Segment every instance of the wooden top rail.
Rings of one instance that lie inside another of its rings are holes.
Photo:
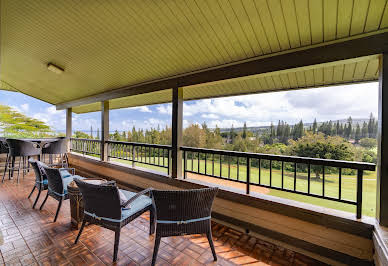
[[[318,158],[313,158],[293,156],[278,155],[257,153],[242,152],[222,150],[211,149],[188,147],[181,147],[181,150],[188,152],[201,153],[206,153],[238,157],[269,160],[288,162],[303,164],[318,165],[350,169],[375,171],[376,165],[372,163],[359,162],[355,162],[339,160],[324,159]]]
[[[117,144],[130,145],[137,146],[141,146],[157,148],[167,149],[171,149],[171,146],[169,145],[150,144],[147,143],[131,142],[115,141],[106,141],[106,143]]]

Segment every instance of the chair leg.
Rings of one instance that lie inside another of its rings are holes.
[[[2,182],[3,184],[5,177],[6,172],[7,174],[7,170],[9,162],[10,157],[11,156],[7,155],[6,162],[3,175],[2,178]]]
[[[119,247],[120,233],[121,229],[119,228],[120,229],[116,229],[115,234],[114,251],[113,258],[113,262],[116,262],[117,261],[118,247]]]
[[[36,187],[35,184],[34,186],[28,197],[28,199],[31,197]]]
[[[54,220],[55,223],[56,221],[58,216],[62,203],[63,199],[62,198],[59,202],[58,206]]]
[[[47,193],[46,196],[39,209],[39,210],[43,210],[42,209],[47,200],[49,195],[47,191]]]
[[[19,183],[20,170],[22,158],[21,156],[19,159],[18,173],[17,178],[17,183]]]
[[[215,261],[217,261],[217,256],[215,250],[213,241],[211,232],[210,230],[207,234],[207,236],[212,252],[214,260]]]
[[[154,211],[152,208],[150,211],[150,230],[149,234],[151,235],[155,233],[155,218]]]
[[[154,266],[155,264],[158,252],[161,240],[161,237],[160,236],[156,236],[154,246],[153,256],[152,259],[152,264],[150,265]]]
[[[79,231],[79,232],[75,241],[74,244],[77,244],[79,239],[81,235],[83,230],[86,223],[86,221],[87,220],[83,219],[80,230]]]
[[[34,209],[37,203],[41,193],[41,189],[39,189],[36,199],[32,207]]]

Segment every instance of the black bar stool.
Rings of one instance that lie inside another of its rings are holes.
[[[51,166],[59,166],[63,168],[67,168],[68,167],[67,154],[66,156],[67,148],[67,143],[66,138],[62,138],[58,140],[53,142],[48,143],[42,148],[42,152],[43,156],[48,155],[49,155],[49,161],[48,165]],[[60,155],[60,161],[57,163],[53,163],[52,155]],[[44,157],[43,160],[44,162]]]
[[[8,159],[9,153],[8,144],[7,146],[6,139],[2,137],[0,139],[0,155],[5,154],[6,154],[6,159],[4,165],[0,166],[1,167],[3,167],[5,169],[7,166]]]
[[[5,175],[7,171],[7,166],[10,171],[10,175],[13,175],[14,170],[18,170],[17,182],[19,182],[20,170],[22,170],[24,178],[25,171],[29,169],[28,166],[29,164],[26,159],[33,156],[37,156],[40,157],[41,149],[35,146],[36,144],[26,141],[15,139],[7,139],[6,141],[9,149],[9,153],[7,159],[7,160],[2,179],[2,182],[4,182]],[[15,161],[18,156],[19,158],[19,162],[18,167],[15,167]],[[9,165],[11,159],[11,167]],[[23,163],[23,165],[20,164]]]

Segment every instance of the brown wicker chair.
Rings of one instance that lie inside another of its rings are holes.
[[[76,178],[74,180],[79,188],[82,195],[84,206],[84,218],[80,230],[74,244],[78,242],[84,228],[86,222],[102,226],[115,232],[114,252],[113,257],[113,263],[117,260],[118,249],[121,229],[123,227],[147,211],[150,211],[150,235],[154,233],[154,211],[151,198],[145,195],[153,189],[147,189],[137,193],[124,190],[120,190],[125,195],[128,200],[122,204],[120,202],[119,190],[115,184],[114,183],[99,185],[88,183]]]
[[[152,261],[152,265],[155,265],[155,263],[160,243],[162,237],[176,236],[192,234],[206,234],[211,248],[214,260],[216,261],[217,259],[212,238],[211,227],[211,212],[214,199],[218,191],[218,188],[208,188],[204,189],[189,190],[175,191],[163,191],[153,190],[152,195],[156,211],[156,232],[154,249]]]

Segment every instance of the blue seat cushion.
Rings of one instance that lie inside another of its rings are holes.
[[[130,203],[130,205],[126,208],[122,208],[122,218],[123,220],[129,217],[143,209],[148,207],[153,204],[152,203],[152,199],[146,195],[142,195],[134,201]],[[125,195],[128,200],[135,196],[137,194],[136,193],[125,190],[119,190]]]
[[[74,175],[70,175],[68,176],[63,178],[63,182],[64,194],[67,194],[67,186],[72,182],[74,178],[82,179],[85,178],[77,175],[72,176]]]
[[[68,170],[63,169],[61,170],[60,171],[61,177],[64,178],[70,177],[71,175],[68,171]]]

